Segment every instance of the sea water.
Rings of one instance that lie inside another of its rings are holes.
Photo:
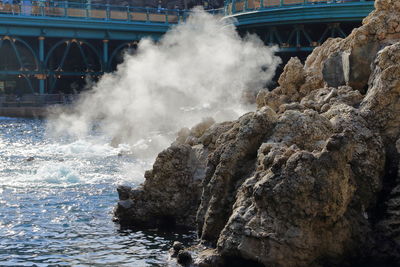
[[[44,121],[38,120],[0,118],[0,266],[167,266],[175,265],[168,258],[167,251],[176,239],[190,244],[194,236],[190,233],[163,233],[156,229],[148,231],[136,231],[121,229],[119,225],[112,222],[112,210],[119,199],[115,188],[120,184],[138,185],[142,181],[143,171],[151,167],[151,162],[144,162],[130,155],[126,146],[112,147],[98,136],[87,137],[83,140],[72,140],[51,138],[46,134]]]

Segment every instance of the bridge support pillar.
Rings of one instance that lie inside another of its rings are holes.
[[[37,39],[39,39],[39,68],[41,72],[44,72],[44,53],[45,55],[44,46],[44,42],[45,38],[42,36],[41,36]],[[45,81],[46,75],[43,73],[39,78],[39,92],[40,94],[44,94],[45,92]]]
[[[104,66],[103,67],[103,71],[106,72],[108,71],[108,56],[109,44],[109,40],[105,40],[107,39],[103,40],[103,62]]]
[[[39,92],[40,94],[44,94],[45,92],[45,81],[44,79],[40,79],[39,82]]]

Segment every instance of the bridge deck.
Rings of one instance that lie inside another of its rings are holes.
[[[77,87],[83,87],[86,78],[96,80],[106,72],[115,70],[118,63],[122,61],[124,52],[133,53],[139,40],[146,36],[157,40],[173,25],[185,20],[190,11],[105,5],[70,3],[59,1],[31,1],[29,5],[25,0],[20,5],[0,4],[0,76],[0,94],[53,93],[59,92],[70,93]],[[267,44],[280,46],[281,52],[309,52],[329,37],[345,37],[373,8],[373,1],[356,0],[343,2],[328,0],[323,1],[305,0],[228,0],[224,10],[227,19],[234,17],[240,33],[250,32],[257,33]],[[219,14],[220,10],[209,11]]]
[[[358,27],[363,19],[374,9],[374,1],[364,0],[227,0],[225,7],[225,19],[230,19],[232,18],[240,33],[252,32],[257,33],[265,43],[272,45],[279,45],[281,52],[297,53],[302,52],[308,53],[327,39],[331,37],[346,37],[354,27]]]
[[[6,4],[0,3],[0,14],[14,15],[28,17],[34,16],[49,17],[54,17],[68,19],[80,19],[116,21],[122,21],[156,23],[174,24],[184,19],[188,12],[183,10],[176,9],[152,8],[121,6],[77,3],[61,1],[52,1],[48,2],[36,1],[27,2],[25,1],[20,4]]]
[[[225,15],[231,15],[241,13],[245,13],[255,11],[270,11],[274,9],[289,9],[294,7],[317,6],[329,6],[351,4],[349,3],[359,2],[363,3],[368,2],[374,2],[374,0],[227,0],[225,7]],[[373,3],[365,3],[368,5],[373,5]]]

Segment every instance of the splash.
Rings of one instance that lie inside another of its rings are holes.
[[[281,61],[275,54],[276,48],[265,47],[261,40],[254,35],[249,35],[244,38],[239,36],[232,23],[228,23],[199,9],[195,9],[186,22],[173,28],[157,43],[149,39],[141,40],[135,53],[125,55],[124,61],[114,73],[106,74],[88,93],[83,94],[72,112],[59,114],[49,123],[49,129],[56,134],[67,134],[79,137],[87,135],[95,126],[113,139],[114,143],[129,143],[137,154],[152,157],[172,141],[176,132],[182,127],[190,127],[207,117],[212,117],[217,121],[230,120],[249,110],[249,106],[241,102],[243,93],[251,89],[257,90],[265,86],[272,78]]]
[[[56,163],[49,165],[42,165],[33,176],[34,179],[35,177],[38,181],[57,184],[68,183],[80,183],[80,175],[75,171],[73,167],[63,163]]]

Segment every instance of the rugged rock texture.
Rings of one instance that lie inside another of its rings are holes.
[[[285,67],[283,72],[280,77],[278,81],[279,86],[271,92],[267,91],[261,91],[258,96],[256,102],[259,108],[264,106],[268,106],[277,111],[282,104],[299,100],[303,95],[304,97],[301,87],[304,82],[305,78],[305,74],[304,70],[303,65],[298,58],[291,58]]]
[[[386,47],[379,52],[376,59],[373,71],[373,75],[370,78],[370,86],[366,95],[361,104],[360,110],[364,113],[364,117],[368,120],[373,127],[378,129],[387,140],[391,144],[395,143],[399,135],[400,131],[400,81],[399,77],[400,69],[400,42]]]
[[[146,181],[139,197],[130,190],[122,194],[119,208],[120,218],[158,218],[166,215],[174,219],[177,224],[197,227],[203,245],[209,247],[194,260],[200,266],[250,266],[255,263],[264,266],[351,266],[355,264],[364,264],[397,266],[400,261],[400,11],[400,1],[377,0],[375,11],[364,20],[364,24],[345,39],[330,39],[310,55],[304,65],[296,58],[289,60],[279,80],[279,87],[271,91],[260,92],[257,98],[258,110],[244,115],[235,121],[217,124],[207,119],[195,128],[182,130],[173,146],[160,154],[152,171],[146,174]],[[128,208],[124,207],[126,201],[132,201]]]
[[[122,226],[135,227],[171,227],[175,226],[194,229],[196,224],[195,222],[196,212],[199,202],[202,190],[201,184],[205,176],[206,160],[209,153],[215,149],[216,145],[216,136],[225,131],[232,123],[215,124],[213,120],[208,118],[191,129],[182,129],[178,134],[177,140],[170,147],[159,154],[153,166],[153,169],[145,173],[145,182],[141,187],[134,189],[127,187],[119,187],[118,190],[120,200],[114,212],[116,221],[120,222]]]
[[[217,239],[220,232],[223,228],[232,212],[232,205],[234,201],[234,193],[239,185],[247,178],[246,175],[254,170],[256,155],[256,151],[267,133],[273,128],[276,121],[276,115],[271,109],[266,107],[257,112],[244,115],[236,122],[232,126],[227,132],[221,134],[217,141],[218,146],[208,159],[207,164],[206,176],[203,182],[203,192],[201,200],[201,204],[197,213],[197,223],[199,227],[199,232],[202,239],[214,243]]]
[[[201,156],[196,154],[196,148],[193,148],[188,145],[175,145],[165,150],[159,154],[154,164],[153,169],[145,173],[146,182],[142,188],[131,190],[124,188],[120,188],[119,192],[128,191],[128,193],[120,193],[120,201],[115,211],[115,215],[123,225],[132,226],[152,227],[163,226],[168,227],[177,225],[182,227],[194,225],[194,211],[198,205],[198,200],[201,192],[200,184],[204,176],[204,167],[199,159]]]
[[[383,214],[383,218],[379,223],[377,228],[385,238],[389,239],[398,244],[400,244],[400,166],[397,167],[398,173],[395,181],[393,181],[392,188],[388,194],[385,205],[386,210]],[[396,149],[398,154],[400,154],[400,138],[396,143]],[[393,249],[389,246],[383,249]]]

